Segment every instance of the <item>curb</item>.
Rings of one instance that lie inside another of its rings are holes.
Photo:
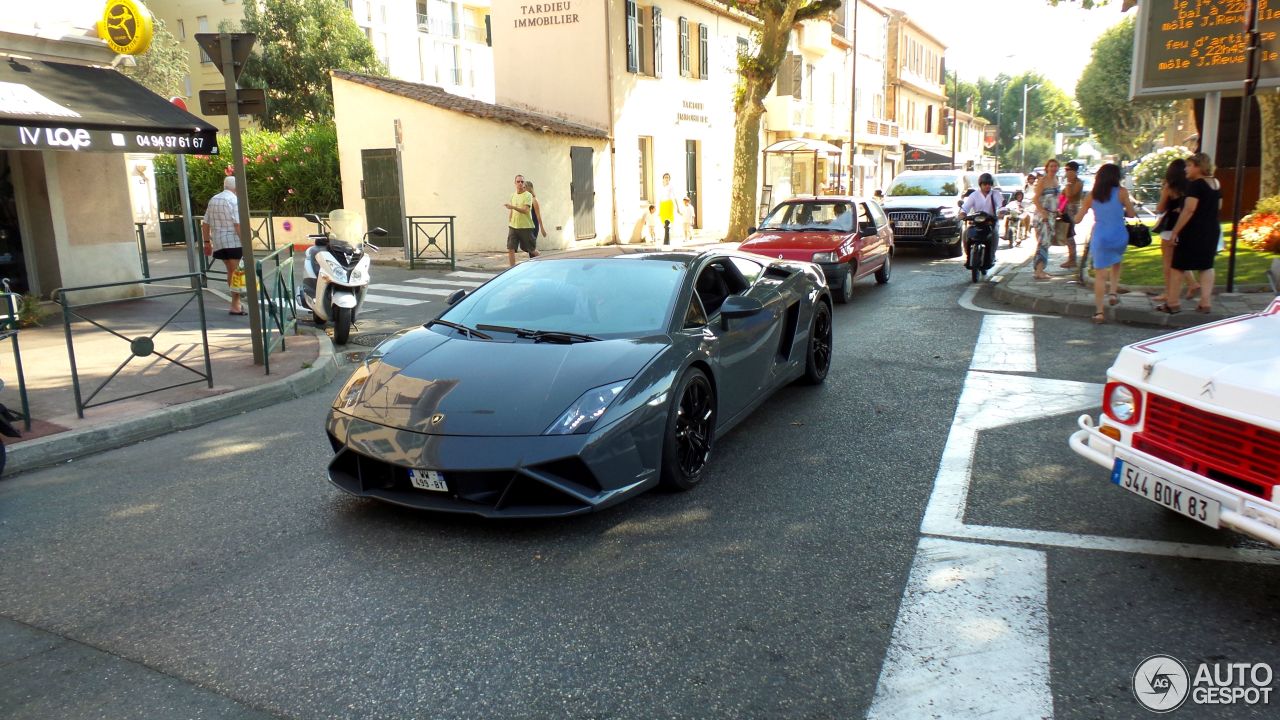
[[[280,380],[215,396],[163,408],[149,415],[127,419],[102,427],[92,427],[53,435],[8,447],[5,476],[68,461],[129,445],[176,431],[189,429],[218,420],[308,395],[327,385],[338,373],[337,356],[328,335],[311,328],[299,327],[301,331],[318,336],[318,357],[312,366]]]

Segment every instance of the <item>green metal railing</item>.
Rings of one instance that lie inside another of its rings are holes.
[[[78,417],[83,418],[86,409],[202,382],[213,388],[212,372],[203,295],[199,285],[199,272],[157,278],[60,289],[54,292],[54,300],[62,306],[63,321],[72,377],[73,389]],[[87,398],[83,396],[77,364],[72,329],[73,318],[81,320],[96,328],[116,337],[129,345],[130,354],[111,374],[91,391]],[[189,297],[149,334],[129,337],[82,313],[87,308],[151,300],[167,297],[184,295]],[[160,358],[197,376],[194,380],[170,384],[95,403],[95,398],[136,358],[146,358],[153,355]],[[204,361],[203,373],[155,349],[155,337],[193,302],[197,304]],[[69,296],[80,292],[137,285],[145,288],[148,284],[187,280],[191,287],[125,299],[74,304],[69,301]]]
[[[294,247],[288,245],[254,262],[258,285],[259,307],[263,340],[265,374],[271,374],[270,355],[277,349],[282,352],[286,350],[286,335],[290,333],[297,334],[295,263]]]
[[[409,262],[411,270],[415,268],[417,262],[447,262],[451,270],[456,269],[456,255],[454,225],[456,216],[407,216],[409,232]]]
[[[11,342],[16,371],[18,389],[21,405],[21,415],[25,430],[31,431],[31,421],[29,403],[18,337],[20,329],[18,308],[21,301],[21,295],[6,291],[0,293],[0,298],[3,298],[3,306],[6,314],[0,317],[0,341],[8,338]],[[8,281],[4,281],[7,289]]]

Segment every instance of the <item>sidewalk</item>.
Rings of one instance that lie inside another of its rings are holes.
[[[4,438],[7,452],[6,474],[73,459],[298,397],[322,388],[338,371],[331,343],[324,333],[300,324],[301,335],[286,337],[286,350],[271,353],[271,376],[254,363],[248,317],[230,315],[216,282],[202,293],[206,316],[212,386],[199,375],[206,372],[197,305],[188,294],[153,298],[155,294],[188,288],[185,283],[149,289],[148,299],[105,304],[77,311],[124,337],[120,337],[77,318],[72,322],[72,339],[82,398],[88,406],[82,419],[77,416],[68,346],[60,304],[44,303],[47,314],[39,326],[20,330],[18,337],[32,420],[31,431],[24,430],[21,420],[12,424],[23,433],[23,438]],[[11,410],[20,411],[21,405],[11,342],[0,344],[0,377],[6,381],[0,399]],[[151,275],[157,277],[186,273],[186,257],[180,250],[151,254]],[[141,357],[132,352],[130,339],[152,337],[155,352]]]
[[[1058,267],[1065,258],[1065,248],[1052,247],[1048,272],[1054,277],[1044,281],[1034,281],[1031,255],[1010,265],[997,277],[993,295],[997,301],[1022,310],[1090,319],[1095,313],[1094,294],[1091,275],[1087,285],[1079,285],[1076,270],[1063,270]],[[1195,311],[1195,301],[1184,301],[1182,313],[1171,315],[1155,311],[1156,304],[1151,298],[1162,292],[1163,288],[1124,285],[1122,273],[1121,287],[1129,291],[1118,295],[1119,304],[1107,308],[1107,322],[1156,327],[1184,328],[1263,310],[1277,297],[1266,288],[1242,288],[1258,292],[1215,293],[1212,313],[1204,314]]]

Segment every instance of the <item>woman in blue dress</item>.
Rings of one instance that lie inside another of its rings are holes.
[[[1094,224],[1090,241],[1090,253],[1094,268],[1095,324],[1102,324],[1106,320],[1104,298],[1113,306],[1117,304],[1121,261],[1128,244],[1128,234],[1125,224],[1125,217],[1137,217],[1127,189],[1120,186],[1121,172],[1117,165],[1109,163],[1099,167],[1091,192],[1086,196],[1074,221],[1079,224],[1091,208],[1094,214]],[[1106,291],[1110,282],[1110,292]]]

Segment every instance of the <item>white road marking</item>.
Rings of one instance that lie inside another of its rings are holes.
[[[415,278],[405,281],[411,283],[441,285],[456,287],[471,288],[479,287],[484,282],[478,281],[456,280],[447,280],[432,278]]]
[[[944,537],[1097,551],[1116,552],[1266,565],[1280,565],[1280,552],[1256,548],[1239,548],[1058,532],[1006,527],[973,525],[956,523],[944,532],[930,533]],[[1121,495],[1117,502],[1127,502],[1132,500]]]
[[[425,288],[421,287],[397,284],[374,284],[371,289],[382,291],[400,292],[418,295],[447,296],[452,294],[455,290],[442,289],[436,288]]]
[[[1050,683],[1046,553],[1034,550],[921,538],[868,717],[872,720],[918,720],[924,718],[1052,718],[1053,710]]]
[[[467,278],[472,278],[484,280],[490,279],[496,276],[496,273],[488,273],[465,271],[455,271],[448,273],[448,277]]]
[[[975,345],[970,370],[1034,373],[1037,369],[1034,325],[1034,318],[1023,315],[987,315],[983,319],[980,333]]]
[[[375,303],[395,305],[409,306],[421,304],[427,302],[426,300],[410,299],[388,296],[384,296],[371,293],[366,293],[364,301],[367,303]]]

